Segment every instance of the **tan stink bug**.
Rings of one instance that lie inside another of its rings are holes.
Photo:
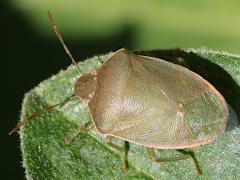
[[[92,120],[87,128],[80,128],[79,132],[75,136],[68,140],[68,144],[72,142],[80,132],[84,131],[86,132],[93,127],[102,135],[106,135],[107,144],[116,149],[125,152],[125,149],[112,143],[112,138],[115,137],[136,144],[144,146],[147,150],[151,159],[156,162],[166,162],[192,158],[198,176],[200,171],[198,166],[191,154],[184,154],[178,157],[166,158],[158,158],[155,154],[155,149],[183,149],[196,147],[210,143],[223,133],[228,119],[228,107],[222,95],[207,81],[197,74],[184,67],[167,62],[161,59],[144,56],[135,54],[125,49],[120,49],[111,55],[106,62],[104,62],[100,68],[78,78],[75,87],[75,95],[88,104]],[[65,50],[75,64],[77,65],[62,38],[55,24],[54,29]],[[36,113],[24,121],[23,121],[12,130],[11,133],[17,130],[21,125],[30,120],[40,113]],[[64,102],[46,108],[43,111],[53,108],[66,102]],[[50,19],[53,23],[52,15],[49,12]],[[125,162],[122,167],[126,168]]]

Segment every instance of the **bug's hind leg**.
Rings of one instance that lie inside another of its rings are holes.
[[[107,144],[111,147],[123,153],[122,162],[122,169],[124,172],[127,171],[128,167],[127,154],[127,153],[129,146],[128,142],[125,141],[125,143],[124,147],[121,147],[112,143],[112,138],[114,137],[110,136],[107,136],[106,141]]]
[[[80,133],[84,132],[88,132],[89,130],[93,128],[93,124],[91,121],[90,123],[85,126],[87,127],[80,127],[76,133],[70,138],[65,140],[65,143],[68,144],[72,144],[77,137],[78,137]]]
[[[192,154],[178,150],[179,152],[183,153],[182,155],[175,157],[165,158],[161,158],[157,157],[155,152],[154,148],[150,148],[146,147],[146,148],[151,159],[153,161],[158,163],[163,162],[169,162],[181,160],[188,159],[192,159],[193,162],[196,170],[196,173],[198,176],[201,175],[201,172],[199,167],[197,163]]]

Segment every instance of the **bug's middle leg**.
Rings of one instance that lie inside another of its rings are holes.
[[[110,136],[107,136],[106,139],[106,143],[111,147],[123,153],[122,166],[122,170],[125,171],[128,169],[127,153],[127,149],[128,150],[126,146],[126,145],[123,147],[121,147],[112,143],[112,138],[114,137]]]
[[[77,137],[78,137],[80,133],[85,132],[87,132],[94,127],[93,123],[91,122],[85,127],[80,127],[76,133],[70,138],[65,140],[65,143],[68,144],[72,144]]]
[[[193,157],[190,153],[186,153],[176,157],[165,158],[161,158],[157,157],[155,152],[154,148],[152,148],[146,147],[147,150],[150,157],[152,161],[160,163],[161,162],[169,162],[181,160],[188,159],[192,159],[193,162],[196,170],[196,174],[199,175],[201,175],[201,173],[200,169],[197,164],[197,163]],[[181,150],[180,152],[182,153]]]

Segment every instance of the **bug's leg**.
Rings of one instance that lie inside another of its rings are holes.
[[[183,154],[184,155],[189,155],[193,162],[196,170],[196,173],[198,176],[202,174],[201,171],[199,164],[198,165],[197,160],[195,156],[194,157],[194,152],[193,151],[189,152],[187,152],[184,150],[176,150],[179,152]]]
[[[80,127],[76,133],[70,138],[65,140],[65,143],[68,144],[72,144],[77,137],[78,137],[80,133],[84,132],[88,132],[89,130],[93,128],[93,126],[94,126],[92,122],[90,123],[85,127]]]
[[[104,60],[102,58],[101,59],[99,55],[97,55],[97,61],[101,63],[102,65],[104,62]]]
[[[122,165],[122,169],[123,171],[127,171],[128,167],[127,156],[127,151],[129,147],[128,146],[128,142],[125,142],[125,146],[123,147],[121,147],[112,143],[112,139],[113,137],[111,136],[107,136],[106,141],[107,144],[113,148],[123,153]]]
[[[189,66],[187,62],[184,58],[180,57],[177,57],[176,60],[175,64],[176,63],[178,65],[188,68],[188,66]]]
[[[192,159],[193,162],[195,167],[197,176],[201,175],[201,172],[199,167],[196,161],[193,157],[192,154],[188,153],[185,152],[185,153],[177,157],[165,158],[160,158],[156,156],[154,148],[150,148],[146,147],[147,150],[150,157],[152,161],[160,163],[161,162],[169,162],[181,160],[188,159]],[[178,151],[182,153],[184,152],[180,151]]]
[[[110,136],[107,136],[106,139],[107,144],[113,148],[119,151],[124,152],[125,152],[125,148],[123,147],[121,147],[112,143],[112,138],[114,137]]]

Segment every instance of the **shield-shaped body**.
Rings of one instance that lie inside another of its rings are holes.
[[[221,94],[207,81],[200,76],[184,67],[170,63],[160,59],[144,56],[134,54],[125,49],[120,49],[111,56],[101,67],[97,72],[96,83],[94,87],[94,94],[89,104],[92,119],[97,130],[102,134],[113,136],[120,138],[127,141],[145,146],[163,149],[178,149],[194,147],[212,142],[218,136],[224,132],[228,116],[228,109],[225,101]]]

